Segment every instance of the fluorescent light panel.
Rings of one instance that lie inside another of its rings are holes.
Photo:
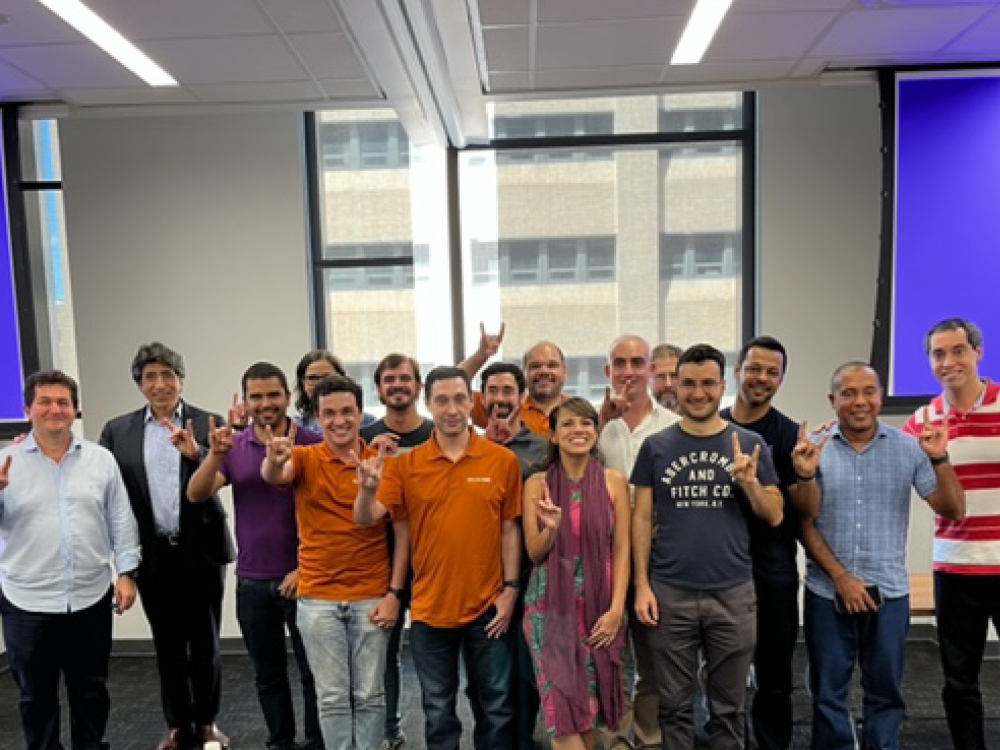
[[[717,31],[733,0],[698,0],[684,31],[671,59],[671,65],[683,65],[700,63],[704,54]]]
[[[55,13],[149,85],[155,87],[179,86],[177,81],[89,8],[78,0],[38,0],[45,6]]]

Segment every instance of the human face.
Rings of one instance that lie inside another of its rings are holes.
[[[331,447],[344,449],[357,447],[361,418],[361,413],[353,394],[349,392],[334,392],[321,397],[318,406],[317,418],[323,430],[324,438]]]
[[[557,398],[561,395],[567,374],[565,365],[556,347],[550,344],[538,344],[527,354],[525,365],[525,373],[527,381],[528,393],[536,401],[550,401]]]
[[[612,389],[617,393],[623,395],[628,403],[632,403],[647,394],[651,367],[648,347],[645,343],[635,339],[626,339],[618,344],[610,354],[609,363],[605,368],[606,373],[610,380]]]
[[[752,407],[762,407],[769,404],[778,390],[783,379],[784,359],[781,353],[760,347],[751,347],[742,364],[735,367],[735,374],[739,388],[740,398]]]
[[[874,430],[882,403],[882,391],[877,374],[869,368],[858,368],[844,371],[839,375],[829,399],[840,423],[842,432],[857,435],[863,435]]]
[[[678,404],[680,412],[684,417],[696,422],[707,422],[717,415],[720,402],[725,389],[725,382],[719,364],[713,361],[706,361],[701,363],[688,362],[680,366],[678,373]]]
[[[396,411],[406,411],[414,404],[420,393],[421,386],[417,381],[412,366],[408,363],[404,363],[396,368],[389,368],[382,371],[378,388],[378,394],[381,401],[388,409]]]
[[[660,404],[669,409],[677,410],[677,366],[678,358],[673,356],[664,356],[654,359],[653,394]]]
[[[143,367],[140,379],[139,387],[154,413],[162,415],[170,414],[176,410],[183,387],[183,380],[168,366],[157,363],[151,363]]]
[[[328,376],[338,374],[333,365],[325,359],[321,359],[310,364],[306,369],[303,378],[303,388],[307,396],[311,399],[313,391],[319,381]]]
[[[960,392],[971,384],[978,384],[979,380],[978,366],[983,354],[982,347],[976,349],[968,342],[967,333],[964,329],[940,331],[931,336],[929,359],[934,376],[947,391]]]
[[[289,404],[289,395],[277,377],[247,379],[244,395],[248,413],[255,424],[261,427],[270,427],[274,429],[282,425],[286,416]]]
[[[551,437],[552,442],[557,446],[562,454],[572,456],[586,456],[593,450],[598,438],[597,427],[593,419],[578,414],[566,408],[561,408],[557,414],[555,428]]]
[[[517,381],[511,373],[498,373],[488,378],[483,390],[483,403],[487,413],[490,417],[502,419],[509,417],[514,410],[519,407],[520,397]]]
[[[442,379],[434,382],[428,400],[428,408],[431,414],[435,427],[439,434],[445,437],[457,437],[468,431],[468,421],[472,406],[471,395],[465,381],[460,377]]]
[[[64,385],[54,384],[37,386],[32,404],[25,408],[26,415],[31,423],[33,431],[50,435],[68,436],[76,415],[76,410],[73,404],[70,389]]]

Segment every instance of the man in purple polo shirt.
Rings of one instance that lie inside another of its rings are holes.
[[[262,362],[252,365],[244,374],[241,382],[247,411],[253,423],[235,436],[230,425],[209,425],[210,452],[188,484],[187,492],[190,502],[202,502],[227,485],[232,485],[238,548],[237,569],[237,615],[247,648],[253,662],[258,697],[268,729],[267,747],[276,750],[291,750],[297,747],[295,719],[286,665],[285,627],[289,632],[301,677],[305,710],[306,749],[323,750],[314,682],[296,624],[297,564],[298,540],[294,499],[291,489],[277,489],[262,480],[259,469],[266,455],[265,436],[268,429],[276,436],[286,436],[291,423],[286,414],[291,396],[284,372],[270,363]],[[302,428],[296,433],[295,444],[306,445],[321,442],[322,437]]]

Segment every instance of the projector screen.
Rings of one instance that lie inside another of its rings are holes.
[[[1000,315],[993,295],[1000,292],[992,283],[1000,271],[1000,70],[965,69],[891,73],[882,77],[883,135],[886,173],[885,178],[882,257],[873,362],[886,380],[887,394],[901,406],[921,401],[941,390],[931,374],[923,342],[928,329],[943,318],[963,316],[981,325],[987,343],[981,373],[997,372],[993,365],[1000,360]],[[990,335],[996,336],[997,348],[989,348]]]
[[[24,422],[23,399],[24,367],[23,362],[15,277],[15,261],[11,237],[6,155],[9,149],[5,148],[0,151],[0,187],[2,191],[2,205],[0,209],[0,424]],[[7,143],[6,133],[0,130],[0,143]],[[3,118],[0,128],[9,127],[9,118]]]

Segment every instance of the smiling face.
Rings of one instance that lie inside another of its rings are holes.
[[[338,374],[336,368],[328,361],[324,359],[319,359],[309,364],[305,371],[303,378],[302,387],[308,397],[311,398],[317,384],[325,377],[331,375]]]
[[[568,456],[584,456],[590,454],[596,445],[598,439],[597,422],[594,415],[581,414],[576,410],[564,405],[559,407],[555,416],[555,424],[551,438],[551,442],[558,447],[561,453]]]
[[[279,378],[275,377],[251,378],[246,381],[244,396],[248,414],[256,425],[277,429],[283,424],[289,405],[290,395],[283,386]]]
[[[605,369],[614,391],[623,395],[629,404],[638,400],[648,392],[651,369],[648,344],[638,338],[628,338],[618,343],[610,353],[609,362]]]
[[[567,374],[566,367],[558,350],[553,344],[541,343],[532,348],[525,357],[525,373],[527,381],[529,395],[536,401],[547,402],[557,398],[562,392]]]
[[[677,369],[678,357],[668,355],[659,357],[654,360],[653,395],[660,404],[669,409],[676,411],[677,407]]]
[[[68,435],[76,416],[76,409],[73,404],[72,395],[69,388],[65,385],[50,384],[37,386],[32,403],[25,410],[27,418],[31,422],[33,431],[51,437]]]
[[[491,417],[501,419],[507,418],[518,407],[520,400],[517,381],[514,375],[509,373],[497,373],[490,376],[484,385],[482,393],[483,405],[487,413]]]
[[[155,414],[169,414],[176,410],[183,388],[183,381],[171,367],[157,363],[151,363],[144,366],[141,373],[139,385],[141,391]]]
[[[722,376],[722,372],[717,362],[708,360],[702,362],[687,362],[681,365],[678,372],[678,407],[683,416],[695,422],[707,422],[716,416],[725,388],[725,382]]]
[[[841,431],[851,435],[864,435],[874,430],[882,403],[882,389],[877,374],[868,367],[860,366],[843,370],[835,379],[829,399],[840,423]]]
[[[752,407],[763,407],[770,403],[780,387],[783,378],[784,364],[781,352],[755,346],[749,349],[743,363],[735,368],[735,373],[739,388],[740,398]]]
[[[356,400],[354,394],[346,391],[338,391],[321,396],[317,405],[317,418],[322,427],[325,440],[333,448],[347,449],[356,447],[358,442],[361,419],[361,413]]]
[[[381,373],[378,388],[378,395],[380,400],[388,409],[396,411],[405,411],[411,407],[419,397],[421,386],[417,381],[413,368],[408,361],[395,368],[386,368]]]
[[[983,355],[982,347],[976,348],[970,344],[966,330],[960,329],[938,331],[930,337],[929,358],[934,376],[947,391],[957,393],[973,384],[978,384],[979,378],[978,367]]]

